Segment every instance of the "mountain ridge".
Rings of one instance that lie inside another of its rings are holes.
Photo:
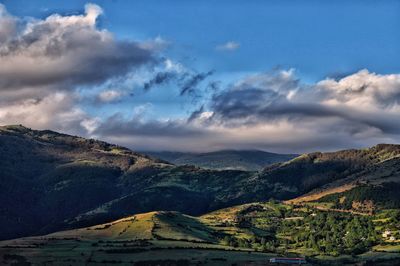
[[[354,149],[328,153],[312,153],[299,156],[289,161],[273,164],[258,172],[252,172],[236,170],[211,170],[188,165],[178,166],[134,152],[126,148],[95,140],[91,140],[50,131],[38,131],[19,126],[0,127],[0,204],[0,227],[9,229],[0,231],[0,239],[4,239],[45,233],[103,223],[134,214],[157,210],[177,211],[191,215],[199,215],[215,210],[234,205],[274,199],[281,200],[289,200],[318,191],[349,185],[358,186],[368,181],[370,185],[400,181],[400,145],[382,144],[366,149],[358,150]]]
[[[146,154],[155,158],[159,158],[177,165],[185,165],[187,164],[209,169],[220,170],[237,170],[258,171],[271,164],[282,162],[292,159],[298,156],[297,154],[284,154],[274,153],[258,150],[241,150],[227,149],[225,150],[221,150],[210,152],[197,153],[193,152],[184,152],[162,151],[158,152],[152,151],[143,151],[142,153]]]

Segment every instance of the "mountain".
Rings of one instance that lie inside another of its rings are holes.
[[[125,265],[267,265],[270,258],[282,256],[289,257],[305,257],[309,265],[397,265],[400,261],[400,244],[381,235],[388,228],[396,228],[400,221],[400,213],[389,209],[375,215],[365,215],[319,210],[311,205],[306,208],[295,208],[291,205],[270,201],[233,206],[195,217],[172,211],[156,211],[134,215],[106,223],[83,228],[53,233],[48,235],[4,241],[0,241],[0,256],[4,265],[43,265],[108,265],[112,264]]]
[[[177,165],[194,165],[202,168],[220,170],[235,170],[258,171],[269,165],[290,160],[298,156],[294,154],[279,154],[256,150],[223,150],[219,151],[204,153],[194,153],[172,152],[165,151],[163,152],[145,151],[143,153],[155,158],[159,158]]]
[[[295,199],[300,202],[311,195],[328,195],[364,185],[379,189],[390,182],[399,183],[400,163],[400,146],[384,144],[361,150],[350,150],[328,153],[315,153],[305,154],[288,161],[271,165],[258,172],[202,169],[195,166],[178,166],[134,152],[125,148],[100,141],[71,136],[47,130],[42,131],[32,130],[22,126],[0,126],[0,229],[0,239],[8,239],[22,236],[39,235],[66,229],[84,227],[107,222],[134,214],[155,211],[176,211],[190,215],[201,215],[211,211],[235,205],[272,199],[285,200]],[[313,196],[311,200],[316,201],[322,197]],[[370,195],[375,193],[365,192]]]

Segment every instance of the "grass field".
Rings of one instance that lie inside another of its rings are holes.
[[[389,245],[378,245],[374,247],[373,248],[374,251],[387,252],[391,252],[400,253],[400,243],[395,243],[397,244]]]
[[[232,265],[232,263],[237,263],[237,265],[247,265],[250,263],[264,265],[273,254],[246,251],[218,245],[185,241],[157,240],[149,241],[96,241],[73,239],[39,238],[24,239],[26,240],[11,241],[8,245],[4,246],[0,249],[0,265],[8,265],[26,260],[35,265],[108,265],[112,264],[125,265],[131,265],[135,263],[139,265],[171,265]]]

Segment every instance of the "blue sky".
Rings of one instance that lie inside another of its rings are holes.
[[[203,70],[214,69],[219,73],[265,71],[277,66],[284,68],[296,68],[303,77],[312,80],[317,80],[329,75],[346,74],[364,68],[381,73],[399,72],[400,38],[398,31],[400,24],[400,1],[357,0],[353,1],[336,0],[330,1],[293,0],[251,1],[234,0],[224,1],[189,1],[185,0],[159,1],[152,0],[138,1],[120,1],[89,1],[100,5],[104,10],[104,15],[100,19],[100,26],[113,32],[118,38],[139,39],[146,39],[160,36],[173,43],[171,50],[166,52],[175,58],[187,64]],[[55,12],[70,14],[81,12],[87,1],[30,1],[12,0],[3,2],[12,14],[22,16],[44,17]],[[214,48],[218,45],[230,41],[238,42],[241,47],[234,52],[218,52]]]
[[[141,123],[166,121],[179,124],[201,109],[203,117],[215,113],[217,94],[242,89],[238,84],[247,84],[250,90],[258,86],[266,90],[257,78],[265,81],[266,77],[260,77],[261,73],[280,82],[282,73],[288,72],[294,86],[285,97],[290,100],[293,95],[319,87],[318,83],[330,78],[338,80],[354,75],[365,69],[372,75],[382,75],[386,77],[400,72],[400,36],[398,32],[400,24],[400,1],[344,0],[323,1],[301,0],[241,1],[237,0],[205,1],[162,0],[130,1],[94,1],[89,1],[104,10],[96,19],[96,31],[106,30],[113,34],[116,43],[129,42],[144,43],[162,39],[163,47],[152,52],[160,63],[149,67],[145,66],[130,72],[116,80],[112,74],[100,82],[74,84],[74,97],[81,98],[74,101],[74,108],[80,110],[101,124],[116,116],[129,122],[131,117],[140,114]],[[1,1],[10,15],[26,22],[32,19],[43,20],[55,13],[65,17],[85,14],[86,1],[36,1],[7,0]],[[380,141],[397,141],[397,136],[383,132],[381,137],[376,136],[359,139],[353,135],[336,145],[315,144],[311,149],[333,149],[342,147],[368,145]],[[167,82],[162,82],[147,91],[141,90],[142,83],[148,82],[159,72],[164,72],[165,59],[185,69]],[[243,146],[237,136],[233,142],[225,143],[210,141],[206,149],[229,148],[249,148],[278,149],[269,142],[243,140]],[[93,99],[103,92],[113,90],[124,95],[117,101],[102,103]],[[193,86],[193,92],[180,96],[181,87],[192,78],[211,72]],[[114,141],[119,139],[115,136],[107,136],[98,131],[96,136]],[[332,103],[332,99],[318,98],[321,104]],[[209,89],[212,82],[218,85],[218,93]],[[36,126],[43,127],[61,128],[50,123]],[[241,107],[253,107],[252,103],[241,103]],[[164,141],[161,149],[171,149]],[[181,148],[197,150],[195,145]],[[294,148],[295,153],[307,148]],[[272,121],[264,122],[264,126],[272,125]],[[131,145],[126,135],[125,145]],[[288,141],[285,146],[297,146]],[[179,79],[178,75],[185,75],[186,79]],[[3,119],[3,123],[16,121]],[[78,134],[90,134],[77,130]],[[284,121],[293,121],[291,116]],[[210,126],[201,130],[210,131]],[[305,102],[304,98],[297,101]]]

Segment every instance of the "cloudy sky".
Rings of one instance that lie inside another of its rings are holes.
[[[364,147],[380,143],[400,143],[400,1],[357,0],[351,1],[278,0],[264,1],[223,0],[219,1],[156,0],[130,1],[38,1],[7,0],[0,3],[0,125],[21,124],[36,129],[50,129],[76,135],[101,139],[139,150],[209,151],[223,149],[259,149],[277,152],[304,152]]]

